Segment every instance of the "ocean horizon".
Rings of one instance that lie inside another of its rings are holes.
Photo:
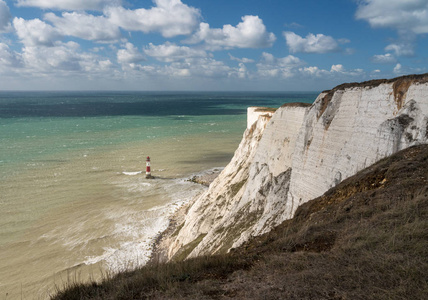
[[[45,298],[54,288],[68,282],[72,273],[78,280],[97,279],[106,274],[144,265],[150,257],[151,247],[156,236],[166,228],[171,213],[207,188],[188,181],[192,176],[214,169],[221,169],[229,162],[241,139],[246,126],[246,111],[249,106],[278,107],[285,103],[296,102],[313,103],[318,93],[296,92],[189,92],[77,91],[39,91],[35,92],[1,91],[0,96],[0,248],[0,289],[2,295],[9,294],[8,299],[20,298],[21,293]],[[146,156],[151,156],[154,180],[144,179],[145,161]]]

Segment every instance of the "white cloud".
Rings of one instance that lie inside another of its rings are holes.
[[[404,66],[399,63],[397,63],[393,70],[393,73],[397,76],[412,74],[419,73],[423,73],[427,71],[425,68],[415,68]]]
[[[413,32],[409,32],[399,31],[399,37],[397,41],[392,43],[385,47],[385,52],[391,52],[393,53],[388,53],[384,55],[376,55],[371,58],[372,62],[377,63],[381,63],[385,64],[390,63],[392,64],[397,62],[397,59],[395,57],[405,56],[406,57],[411,57],[415,55],[415,46],[416,36]]]
[[[79,47],[76,43],[70,42],[69,43],[62,45],[54,47],[44,47],[28,46],[23,49],[23,57],[26,63],[26,68],[32,68],[34,71],[49,72],[49,73],[55,70],[78,71],[81,70],[78,57],[76,51]]]
[[[96,16],[84,13],[72,12],[73,13],[63,12],[61,18],[52,13],[45,14],[44,19],[50,22],[54,25],[56,30],[65,36],[73,36],[87,40],[102,41],[117,41],[121,36],[120,29],[103,16]]]
[[[72,42],[63,43],[61,42],[57,42],[52,46],[48,47],[41,45],[24,45],[21,53],[16,52],[11,50],[6,44],[0,43],[0,73],[6,76],[18,75],[20,79],[36,80],[39,78],[48,78],[48,83],[61,77],[71,79],[70,75],[76,78],[91,78],[95,76],[99,78],[106,77],[106,74],[112,74],[108,71],[115,69],[113,65],[109,59],[101,57],[93,53],[82,52],[79,44]]]
[[[249,77],[249,73],[247,69],[247,68],[244,63],[240,63],[239,66],[238,70],[237,71],[237,76],[242,79]]]
[[[350,76],[360,76],[364,74],[364,70],[363,69],[359,69],[347,70],[342,64],[338,64],[336,65],[332,65],[331,70],[330,68],[330,73],[334,74],[335,73],[339,73],[343,75]]]
[[[406,1],[400,0],[361,0],[359,3],[355,18],[365,20],[373,27],[378,27],[391,28],[411,32],[418,34],[428,33],[428,1],[424,0],[410,0]]]
[[[298,35],[293,32],[284,32],[283,34],[286,40],[287,45],[291,53],[320,53],[337,52],[341,50],[339,43],[347,43],[350,41],[346,39],[341,39],[336,41],[333,37],[320,34],[315,35],[310,33],[304,38]]]
[[[255,63],[255,60],[243,57],[244,58],[239,58],[235,57],[229,53],[230,54],[228,54],[231,60],[236,61],[242,63]]]
[[[143,66],[134,64],[129,66],[127,70],[135,72],[135,76],[142,74],[152,77],[159,77],[166,81],[167,78],[174,79],[191,78],[195,80],[199,80],[203,78],[208,79],[217,79],[233,77],[233,76],[238,77],[238,70],[230,67],[223,62],[207,57],[205,58],[187,58],[180,61],[173,62],[167,65],[147,65]]]
[[[55,41],[61,36],[57,30],[50,25],[44,22],[39,19],[27,20],[20,18],[15,17],[13,21],[13,25],[20,40],[27,46],[53,46]]]
[[[350,78],[355,77],[361,77],[365,75],[364,70],[360,69],[347,70],[342,64],[337,64],[331,66],[330,70],[321,69],[315,66],[306,67],[304,68],[300,68],[299,70],[301,74],[306,76],[318,78],[328,78],[332,80],[336,80],[339,79],[343,83],[345,76]]]
[[[304,75],[312,77],[317,77],[328,76],[332,73],[326,70],[320,69],[319,68],[315,66],[311,66],[309,67],[300,68],[299,70],[302,75]]]
[[[112,23],[126,30],[135,31],[141,31],[145,33],[154,32],[160,32],[165,38],[173,37],[179,35],[187,35],[193,32],[199,23],[200,13],[198,9],[186,5],[181,2],[181,0],[154,0],[156,6],[149,9],[143,9],[129,10],[122,7],[110,7],[105,10],[105,13]]]
[[[402,42],[400,43],[393,43],[389,45],[385,48],[385,51],[394,52],[396,56],[413,56],[414,54],[414,44],[410,43]]]
[[[208,23],[201,23],[198,31],[190,38],[184,41],[185,43],[194,44],[204,42],[207,46],[207,48],[215,50],[237,48],[258,48],[271,47],[276,39],[275,34],[267,32],[266,28],[261,19],[257,16],[248,15],[241,18],[243,20],[235,27],[231,25],[224,25],[222,29],[211,29]]]
[[[228,78],[234,70],[223,62],[210,58],[188,58],[181,62],[173,62],[170,66],[166,67],[170,76],[184,75],[188,76],[192,76],[196,78]]]
[[[414,56],[416,40],[418,34],[424,34],[428,33],[428,0],[410,0],[406,1],[398,0],[361,0],[356,13],[356,19],[366,20],[373,28],[391,28],[397,30],[399,37],[397,41],[392,43],[384,49],[389,52],[394,52],[395,56]]]
[[[337,72],[341,73],[345,72],[345,69],[343,65],[342,64],[338,64],[336,65],[332,65],[331,70],[331,72]]]
[[[344,54],[349,55],[350,55],[354,54],[356,50],[353,48],[347,48],[344,50]]]
[[[25,66],[27,72],[35,74],[54,74],[60,76],[72,73],[88,76],[94,73],[99,73],[104,74],[106,70],[110,69],[112,65],[108,59],[100,58],[94,54],[90,53],[81,52],[79,44],[72,42],[63,43],[59,42],[52,47],[34,46],[27,46],[23,48],[22,56]]]
[[[284,24],[285,27],[290,28],[297,29],[304,28],[304,26],[298,23],[294,22],[293,22],[289,24],[288,23]]]
[[[258,70],[258,74],[264,77],[276,77],[280,76],[281,77],[286,78],[294,76],[299,67],[300,67],[306,63],[296,57],[291,55],[281,58],[275,58],[272,54],[264,52],[259,63],[257,65]]]
[[[346,44],[352,42],[348,39],[344,38],[341,38],[336,41],[340,44]]]
[[[138,51],[138,50],[133,44],[129,42],[125,44],[125,49],[121,49],[117,51],[117,59],[118,63],[123,64],[134,64],[142,61],[145,60],[144,55]]]
[[[3,32],[9,31],[11,28],[10,21],[12,16],[11,16],[9,8],[6,3],[2,0],[0,0],[0,33]]]
[[[402,65],[399,63],[397,63],[393,70],[394,73],[398,75],[401,75],[402,73]]]
[[[22,65],[22,60],[20,54],[17,53],[11,50],[8,45],[4,44],[5,43],[0,43],[0,63],[1,69],[0,67],[0,72],[4,72],[8,70],[5,68],[20,68]]]
[[[281,58],[277,58],[273,56],[273,55],[269,53],[263,52],[262,55],[261,62],[266,65],[274,65],[282,67],[293,67],[300,66],[305,63],[298,58],[292,55],[289,55],[285,57]]]
[[[167,62],[172,62],[188,58],[207,57],[208,55],[204,50],[194,49],[184,46],[178,46],[175,44],[168,42],[162,45],[154,45],[150,42],[149,46],[144,49],[144,53],[149,56],[153,57],[160,61]]]
[[[105,50],[105,48],[103,47],[95,47],[93,48],[89,51],[96,53],[98,53]]]
[[[74,10],[101,10],[107,6],[117,6],[121,4],[122,0],[15,0],[17,6],[32,7],[36,7],[44,9]]]
[[[388,53],[387,54],[381,55],[374,55],[371,59],[371,60],[373,63],[382,64],[393,64],[397,62],[396,58],[392,54]]]

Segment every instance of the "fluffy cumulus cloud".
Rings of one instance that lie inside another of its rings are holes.
[[[54,74],[59,76],[71,73],[82,74],[84,71],[86,76],[90,74],[104,72],[112,66],[111,62],[107,59],[103,59],[98,57],[94,54],[85,53],[80,50],[80,46],[74,42],[68,42],[66,43],[58,43],[52,47],[47,47],[27,46],[23,48],[22,58],[27,72],[30,72],[40,74]]]
[[[342,82],[344,78],[361,77],[365,75],[364,70],[360,69],[347,70],[342,64],[337,64],[331,66],[330,70],[321,69],[315,66],[305,67],[299,69],[300,74],[307,77],[323,78],[338,79]]]
[[[402,69],[403,69],[401,64],[400,63],[396,64],[396,65],[393,70],[394,74],[399,75],[403,74],[402,73]]]
[[[226,78],[230,76],[233,69],[228,66],[223,62],[210,58],[188,58],[183,61],[173,63],[165,69],[168,70],[168,75],[173,76],[192,76],[198,78],[208,77],[209,78]]]
[[[6,3],[2,0],[0,0],[0,33],[3,32],[9,31],[11,27],[10,24],[11,16],[9,8]]]
[[[0,43],[0,73],[2,73],[6,72],[11,68],[21,68],[23,64],[22,63],[21,55],[11,50],[8,45],[4,44],[5,43]]]
[[[116,6],[120,5],[122,1],[118,0],[15,0],[17,6],[32,7],[36,7],[44,9],[74,10],[101,10],[105,7],[112,6]]]
[[[56,79],[68,82],[86,83],[87,79],[95,78],[100,86],[106,85],[105,78],[117,82],[142,82],[142,78],[157,83],[162,82],[159,87],[164,88],[165,79],[174,87],[199,89],[211,86],[225,87],[227,82],[231,88],[275,86],[282,88],[284,83],[309,82],[338,82],[359,80],[371,75],[360,69],[348,69],[342,64],[330,64],[326,67],[308,63],[297,57],[297,53],[318,53],[351,52],[342,45],[350,41],[322,34],[297,35],[292,28],[303,28],[298,24],[290,24],[283,34],[291,56],[277,57],[260,49],[272,47],[277,38],[258,15],[244,15],[234,23],[211,27],[209,21],[202,21],[202,13],[185,0],[155,0],[135,1],[111,0],[0,0],[0,73],[3,77],[27,79],[46,78],[47,85]],[[398,74],[417,70],[406,67],[405,59],[400,60],[404,65],[398,64],[400,56],[413,56],[418,48],[414,47],[419,33],[427,33],[427,0],[400,1],[396,0],[358,0],[357,18],[368,22],[374,27],[392,28],[398,31],[397,39],[390,39],[383,54],[371,56],[371,62],[385,65],[380,72],[373,72],[372,76]],[[25,14],[14,14],[21,7],[32,7],[21,11]],[[23,17],[28,12],[32,17]]]
[[[356,19],[366,20],[373,27],[379,27],[390,28],[412,32],[419,34],[428,33],[428,1],[424,0],[410,0],[406,1],[400,0],[361,0],[356,13]]]
[[[135,64],[145,60],[144,56],[133,44],[128,42],[123,46],[126,48],[118,50],[117,55],[117,59],[118,63],[123,64]]]
[[[330,76],[330,72],[326,70],[321,69],[316,66],[311,66],[307,67],[304,67],[299,69],[299,73],[304,76],[309,77],[315,77],[319,78],[321,77],[328,78],[326,77]]]
[[[151,43],[144,49],[144,53],[149,56],[153,57],[160,61],[167,62],[172,62],[181,60],[189,58],[207,57],[209,55],[203,50],[195,49],[184,46],[179,46],[172,43],[168,42],[162,45],[154,45]]]
[[[129,65],[127,70],[133,71],[135,76],[143,74],[152,78],[157,77],[164,79],[166,78],[179,79],[192,78],[196,80],[205,78],[208,79],[218,79],[234,77],[238,77],[238,72],[239,70],[232,68],[221,61],[218,61],[210,57],[200,58],[188,58],[165,65],[144,65],[146,66],[138,65]]]
[[[236,61],[242,63],[255,63],[255,60],[243,57],[244,58],[239,58],[235,57],[229,53],[230,54],[228,54],[231,60]]]
[[[374,55],[371,59],[371,60],[373,63],[382,64],[393,64],[397,62],[396,58],[392,54],[388,53],[384,55]]]
[[[156,32],[160,32],[164,37],[168,38],[180,35],[187,35],[193,32],[199,23],[200,15],[199,10],[182,3],[181,0],[154,0],[155,6],[149,9],[143,9],[130,10],[119,6],[107,8],[104,12],[112,23],[126,30],[133,31],[141,31],[145,33]]]
[[[59,70],[73,71],[77,71],[81,70],[79,62],[79,58],[76,51],[79,49],[79,45],[73,42],[69,42],[69,43],[49,48],[43,47],[28,46],[23,49],[23,57],[26,63],[27,68],[31,68],[43,72],[50,72],[54,69]]]
[[[405,56],[410,57],[414,55],[414,43],[407,41],[401,41],[403,42],[393,43],[389,45],[385,48],[385,51],[390,52],[394,52],[396,56]]]
[[[283,34],[286,40],[287,45],[291,53],[321,53],[336,52],[341,51],[339,44],[349,42],[349,41],[345,39],[335,40],[333,37],[320,34],[315,35],[311,33],[304,38],[298,35],[293,32],[284,32]]]
[[[224,25],[222,29],[217,28],[213,29],[206,23],[201,23],[198,31],[190,38],[185,41],[186,43],[195,44],[203,42],[207,45],[209,49],[215,50],[237,48],[258,48],[271,47],[276,39],[274,34],[268,32],[262,20],[257,16],[249,15],[242,17],[242,21],[236,26],[229,25]]]
[[[306,63],[296,57],[291,55],[281,58],[275,58],[272,54],[264,52],[259,63],[257,63],[258,74],[263,77],[279,77],[286,78],[293,77],[298,69],[300,67]]]
[[[404,56],[410,57],[415,55],[415,46],[418,35],[428,33],[428,0],[411,0],[407,1],[397,0],[362,0],[359,4],[356,14],[356,19],[366,20],[373,28],[389,28],[397,30],[398,34],[398,39],[386,47],[385,51],[394,53],[395,57]]]
[[[53,46],[55,41],[61,36],[59,32],[54,28],[50,25],[44,22],[39,19],[27,20],[22,19],[24,18],[18,18],[14,17],[13,24],[17,35],[21,41],[23,43],[27,46]]]
[[[330,73],[334,74],[336,73],[348,76],[360,76],[364,74],[364,70],[363,69],[359,69],[347,70],[342,64],[338,64],[336,65],[332,65],[331,70],[330,68]]]
[[[61,18],[52,13],[45,14],[44,19],[52,23],[57,31],[66,36],[73,36],[87,40],[102,41],[117,41],[121,36],[119,28],[103,16],[95,16],[90,14],[74,12],[63,12]]]
[[[426,68],[422,68],[416,67],[416,68],[405,66],[399,63],[398,62],[393,69],[393,73],[397,76],[399,76],[409,74],[419,73],[423,73],[427,72],[427,70]]]

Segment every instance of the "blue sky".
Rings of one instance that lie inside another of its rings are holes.
[[[320,91],[344,82],[363,81],[378,78],[390,78],[402,75],[428,72],[428,0],[227,0],[0,0],[0,90],[153,90]]]

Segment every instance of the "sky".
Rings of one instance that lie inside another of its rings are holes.
[[[428,0],[191,0],[0,0],[0,90],[121,90],[176,91],[318,91],[330,89],[339,84],[381,78],[391,78],[403,75],[428,72]]]

